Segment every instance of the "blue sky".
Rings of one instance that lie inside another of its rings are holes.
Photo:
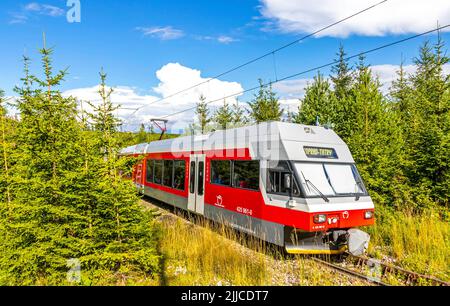
[[[19,81],[21,74],[21,55],[25,54],[33,59],[32,70],[39,70],[38,48],[42,46],[42,32],[46,33],[47,45],[54,47],[54,68],[68,68],[70,73],[60,90],[94,101],[93,90],[98,83],[98,72],[102,66],[108,74],[108,83],[117,89],[115,101],[122,104],[143,105],[191,85],[197,80],[208,78],[282,45],[377,2],[368,0],[319,0],[315,1],[297,0],[227,0],[165,1],[155,0],[107,1],[81,0],[81,23],[69,23],[66,17],[67,10],[66,0],[19,1],[13,0],[0,0],[0,37],[4,38],[0,50],[0,87],[9,95],[14,95],[12,89]],[[282,51],[275,55],[276,75],[281,77],[332,61],[339,45],[343,43],[349,55],[433,28],[437,21],[442,25],[450,23],[450,4],[442,0],[420,1],[409,1],[406,8],[404,0],[391,0],[344,24]],[[267,81],[275,79],[274,58],[269,57],[223,77],[204,91],[212,98],[256,85],[258,77]],[[436,35],[431,35],[369,55],[366,62],[381,67],[380,78],[388,79],[402,58],[407,66],[417,53],[418,46],[426,39],[435,40]],[[160,116],[190,105],[199,91],[171,101],[150,107],[133,117],[135,123],[153,116]],[[311,73],[278,88],[280,97],[291,100],[301,96],[305,82],[315,74]],[[182,119],[184,125],[193,115],[189,113]],[[449,41],[450,33],[443,32],[444,40]],[[247,95],[240,97],[241,102],[249,99]],[[126,117],[126,112],[118,115]]]

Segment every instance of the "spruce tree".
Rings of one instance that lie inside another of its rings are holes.
[[[314,78],[313,82],[307,85],[305,95],[301,100],[298,114],[294,118],[294,122],[310,125],[314,125],[318,119],[321,124],[328,124],[332,125],[334,123],[336,114],[336,98],[331,90],[329,82],[325,79],[322,74],[319,72]]]
[[[342,45],[340,45],[339,50],[337,54],[338,58],[336,60],[336,64],[331,68],[332,74],[330,78],[333,85],[333,88],[336,98],[340,101],[346,98],[350,92],[352,83],[352,70],[348,63],[346,59],[346,54]]]
[[[233,112],[230,107],[228,103],[224,99],[223,105],[215,112],[214,117],[214,121],[218,124],[221,129],[227,129],[227,127],[230,127],[233,123]]]
[[[152,224],[152,214],[144,210],[140,204],[133,183],[123,179],[121,174],[130,173],[132,164],[137,161],[133,159],[119,158],[118,131],[119,121],[114,115],[114,111],[119,107],[112,104],[110,97],[112,90],[106,87],[106,73],[100,72],[101,82],[99,92],[101,99],[100,105],[94,107],[94,113],[89,115],[92,121],[96,135],[95,149],[90,156],[92,160],[91,171],[95,179],[95,185],[90,188],[95,204],[91,211],[94,222],[92,233],[92,242],[96,249],[103,251],[88,255],[81,259],[87,262],[93,261],[97,267],[95,274],[111,270],[122,273],[137,272],[153,274],[158,268],[158,258],[155,247],[156,241],[156,233]]]
[[[413,167],[409,169],[411,182],[419,189],[418,194],[428,194],[431,200],[443,206],[448,206],[450,190],[450,86],[450,77],[443,74],[443,65],[449,62],[449,58],[445,55],[443,42],[439,36],[437,43],[433,46],[426,42],[420,49],[419,56],[413,60],[418,70],[411,76],[412,92],[414,103],[407,108],[414,116],[414,122],[411,122],[412,128],[408,130],[408,145],[411,149],[411,157]]]
[[[340,45],[337,55],[336,63],[331,70],[332,75],[330,77],[333,88],[333,92],[336,99],[334,123],[334,128],[341,136],[345,138],[350,136],[352,132],[352,126],[349,121],[344,120],[355,111],[353,102],[350,95],[353,81],[352,68],[349,64],[346,55],[343,45]]]
[[[201,134],[205,134],[207,132],[208,126],[211,121],[211,119],[207,103],[206,102],[206,98],[203,94],[199,96],[199,101],[196,106],[196,110],[195,112],[197,116],[198,122],[198,129],[200,130]]]
[[[11,196],[10,168],[11,160],[10,161],[11,150],[12,130],[13,124],[11,119],[10,121],[7,117],[6,103],[7,101],[4,95],[4,91],[0,89],[0,111],[1,147],[1,151],[2,165],[0,168],[0,203],[5,202],[9,209],[12,199]]]
[[[78,261],[81,266],[81,284],[98,284],[107,276],[110,284],[118,275],[137,274],[147,277],[158,270],[158,257],[155,250],[156,233],[152,224],[152,216],[140,206],[132,183],[121,178],[120,172],[131,171],[128,160],[117,158],[116,118],[112,115],[114,110],[104,85],[100,92],[103,102],[90,117],[94,121],[89,124],[86,115],[78,118],[76,99],[63,97],[57,87],[67,74],[64,70],[54,74],[51,60],[52,50],[44,47],[40,50],[44,75],[42,79],[29,72],[29,58],[24,58],[25,73],[22,86],[16,88],[19,98],[16,105],[21,115],[14,141],[11,174],[11,204],[7,211],[1,205],[0,233],[3,238],[0,242],[0,285],[33,285],[46,284],[50,285],[67,284],[68,263]]]
[[[234,126],[236,127],[243,126],[248,123],[249,120],[248,119],[245,115],[245,109],[240,105],[239,100],[236,99],[236,103],[234,109],[233,107],[232,116],[232,121]]]
[[[141,124],[138,132],[136,138],[136,143],[143,143],[148,142],[148,137],[147,133],[145,129],[145,125],[143,124]]]
[[[257,94],[255,94],[253,101],[249,102],[250,110],[250,116],[254,122],[258,123],[272,121],[280,121],[284,111],[280,106],[278,99],[272,89],[272,85],[264,85],[261,79],[259,79],[260,88]]]
[[[376,204],[382,203],[389,204],[396,203],[396,192],[400,183],[399,177],[403,176],[398,166],[399,158],[402,148],[402,139],[397,117],[390,110],[388,102],[380,91],[381,86],[378,79],[374,77],[369,67],[365,64],[364,57],[361,57],[355,73],[355,80],[350,93],[350,101],[353,110],[343,120],[350,122],[353,128],[351,134],[344,138],[350,149],[362,176]]]
[[[12,170],[12,179],[13,214],[2,226],[3,235],[0,269],[4,273],[0,277],[0,284],[43,284],[64,281],[67,273],[67,259],[81,257],[84,248],[83,237],[84,237],[85,219],[70,191],[77,167],[81,160],[78,155],[79,149],[79,125],[76,118],[76,104],[72,98],[63,98],[57,87],[66,75],[65,70],[54,74],[51,61],[52,50],[44,47],[40,50],[44,75],[42,79],[28,72],[29,59],[25,58],[25,74],[22,87],[17,87],[16,91],[20,97],[16,103],[22,117],[17,127],[16,146],[14,150],[14,164]],[[37,88],[31,89],[35,83]]]

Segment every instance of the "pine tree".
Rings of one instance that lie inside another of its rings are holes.
[[[81,257],[84,247],[83,242],[85,219],[78,209],[76,202],[70,191],[77,167],[81,160],[78,156],[79,149],[79,125],[76,118],[76,104],[72,98],[64,98],[56,88],[66,75],[65,70],[54,74],[51,62],[52,49],[44,48],[40,50],[44,75],[42,79],[30,74],[28,70],[29,59],[24,58],[25,74],[22,87],[17,87],[16,91],[20,96],[17,102],[17,107],[21,114],[21,119],[17,127],[16,146],[14,152],[15,163],[12,169],[12,181],[13,215],[7,220],[3,220],[1,249],[3,255],[0,261],[0,269],[4,274],[0,275],[0,284],[27,284],[52,283],[66,279],[67,259]],[[33,84],[37,84],[37,88],[32,89]]]
[[[318,73],[314,78],[313,82],[306,87],[305,95],[301,100],[298,114],[294,118],[294,122],[310,125],[314,125],[318,119],[321,124],[332,124],[335,122],[336,110],[336,99],[330,87],[329,83],[319,71]]]
[[[11,123],[9,121],[7,117],[6,103],[6,99],[4,96],[4,91],[0,89],[0,113],[1,143],[1,148],[2,166],[0,172],[0,202],[6,202],[9,211],[11,203],[11,197],[10,174],[10,162],[11,146],[10,141],[12,132],[10,130]]]
[[[99,93],[102,100],[91,115],[98,141],[96,145],[97,147],[90,156],[93,160],[91,171],[95,178],[95,186],[91,186],[91,193],[95,199],[95,205],[92,210],[93,227],[92,238],[95,248],[103,251],[99,254],[91,254],[81,259],[88,262],[95,260],[99,269],[108,270],[112,267],[122,272],[137,271],[148,273],[157,271],[158,261],[155,246],[156,233],[152,225],[152,215],[141,207],[133,184],[129,181],[124,180],[120,174],[129,172],[134,161],[118,157],[119,150],[117,133],[118,119],[114,117],[114,111],[118,106],[113,106],[110,99],[111,90],[106,90],[106,74],[101,72],[101,83]],[[100,265],[104,261],[107,265]],[[106,151],[106,155],[101,153]]]
[[[195,113],[196,113],[198,120],[198,125],[197,125],[201,133],[201,134],[205,134],[207,132],[208,126],[211,121],[208,106],[206,102],[206,98],[204,95],[200,95],[199,100],[197,104]]]
[[[355,80],[350,93],[350,102],[354,111],[349,113],[345,120],[351,123],[353,128],[351,134],[344,139],[348,145],[357,164],[361,174],[368,187],[375,202],[389,204],[398,203],[395,198],[398,187],[401,182],[402,173],[398,167],[399,158],[402,148],[402,139],[397,117],[390,110],[389,105],[380,90],[380,84],[364,61],[364,57],[361,57],[355,73]]]
[[[136,143],[143,143],[148,142],[148,136],[146,131],[145,130],[145,125],[143,124],[141,124],[140,127],[138,134],[137,132]]]
[[[278,99],[272,89],[272,85],[264,85],[261,79],[259,79],[260,88],[257,94],[255,94],[253,101],[249,102],[250,110],[250,117],[257,123],[272,121],[280,121],[284,111],[280,106]]]
[[[443,74],[443,65],[449,62],[449,58],[445,55],[443,42],[439,35],[437,43],[432,47],[427,41],[420,49],[419,56],[413,60],[418,70],[411,76],[412,92],[415,101],[408,106],[408,111],[415,117],[412,126],[407,132],[408,145],[411,149],[412,166],[409,170],[410,181],[418,188],[420,194],[428,194],[431,200],[447,207],[450,191],[450,83],[449,76]]]
[[[231,127],[233,123],[233,112],[230,107],[227,103],[225,99],[223,105],[223,106],[218,109],[215,113],[214,116],[214,121],[218,124],[221,129],[227,129],[227,127]]]
[[[0,233],[2,237],[0,244],[0,285],[66,284],[69,260],[77,259],[81,264],[83,284],[92,284],[106,276],[114,278],[117,273],[139,273],[146,277],[158,270],[158,257],[155,250],[156,238],[151,214],[143,211],[131,182],[121,179],[120,172],[130,171],[129,161],[117,157],[116,119],[113,115],[113,108],[105,87],[99,91],[103,100],[91,117],[94,131],[89,128],[86,116],[77,117],[77,105],[75,99],[63,97],[57,87],[67,74],[64,70],[54,74],[51,60],[52,50],[44,47],[41,51],[44,74],[42,79],[28,72],[29,59],[24,58],[25,74],[22,86],[15,89],[20,96],[17,102],[17,107],[21,114],[21,119],[18,123],[11,172],[11,199],[10,215],[1,205]]]
[[[334,88],[334,92],[336,97],[339,101],[344,100],[349,94],[351,89],[352,81],[352,70],[348,63],[346,59],[346,54],[342,45],[340,45],[339,50],[337,54],[338,58],[336,60],[336,64],[331,68],[332,74],[330,78]]]
[[[111,96],[114,90],[106,86],[106,78],[107,76],[102,69],[99,74],[101,80],[98,92],[102,102],[97,106],[91,103],[89,103],[93,109],[93,113],[89,113],[88,115],[93,122],[93,129],[101,133],[102,137],[100,137],[99,149],[104,153],[104,158],[111,159],[114,153],[111,148],[115,146],[118,140],[113,136],[120,125],[120,120],[114,116],[114,111],[120,108],[119,104],[114,106],[111,100]]]
[[[237,127],[246,125],[248,123],[248,119],[245,115],[245,110],[240,104],[238,100],[236,98],[236,103],[234,109],[233,108],[232,118],[233,126]]]

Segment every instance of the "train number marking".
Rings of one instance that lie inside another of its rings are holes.
[[[252,216],[253,212],[252,209],[245,208],[241,207],[237,207],[236,210],[240,213]]]

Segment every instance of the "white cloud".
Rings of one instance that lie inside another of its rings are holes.
[[[28,18],[25,14],[21,13],[11,13],[11,21],[10,19],[9,24],[22,24],[27,22]]]
[[[280,82],[273,85],[274,89],[281,98],[282,99],[290,101],[295,98],[296,99],[304,97],[306,86],[314,80],[312,79],[295,79]],[[399,65],[384,64],[382,65],[375,65],[370,67],[373,74],[378,77],[381,85],[381,89],[380,89],[383,94],[388,94],[393,81],[397,79],[397,71],[399,71],[400,67]],[[416,70],[416,65],[404,65],[403,68],[406,75],[413,74]],[[446,76],[450,74],[450,64],[445,64],[443,67],[443,72]]]
[[[123,125],[127,129],[138,129],[141,123],[148,123],[151,118],[157,118],[174,113],[178,111],[194,107],[198,100],[200,93],[204,95],[208,101],[214,100],[243,90],[242,86],[238,83],[203,78],[200,71],[183,66],[178,63],[169,63],[157,71],[156,75],[160,82],[153,90],[158,95],[145,95],[138,93],[136,88],[123,86],[115,87],[111,99],[113,103],[122,105],[116,114],[127,122]],[[64,96],[73,96],[79,99],[91,101],[93,103],[100,103],[97,86],[75,89],[64,92]],[[169,128],[176,131],[186,128],[188,124],[192,123],[194,118],[194,111],[189,111],[178,115],[170,117]],[[207,80],[211,80],[201,86],[186,92],[166,99],[168,100],[158,101],[158,99],[167,97],[179,91]],[[218,101],[209,105],[213,107],[222,105],[223,101]],[[235,102],[235,98],[230,98],[226,100],[229,103]],[[91,109],[84,103],[84,107],[88,112]],[[142,107],[139,111],[134,113],[134,109]]]
[[[61,16],[65,14],[65,12],[62,8],[52,5],[34,2],[31,2],[21,7],[19,11],[14,12],[10,12],[9,14],[11,18],[8,24],[23,24],[27,22],[34,15],[41,15],[53,17],[57,17]]]
[[[397,79],[397,72],[401,68],[397,65],[383,64],[385,65],[377,65],[370,67],[374,75],[378,76],[380,82],[382,86],[381,90],[384,94],[388,93],[393,81]],[[413,65],[403,65],[403,69],[406,75],[409,75],[415,73],[417,67]],[[443,67],[443,73],[447,75],[450,74],[450,64],[445,64]]]
[[[397,72],[401,68],[397,65],[383,64],[385,65],[376,65],[371,67],[372,73],[377,76],[380,82],[381,86],[381,90],[384,94],[388,93],[393,81],[397,79]],[[414,73],[417,68],[413,65],[404,65],[403,68],[406,75]]]
[[[381,5],[350,19],[319,34],[321,36],[345,37],[352,34],[371,36],[380,36],[390,34],[417,33],[424,32],[436,26],[437,21],[444,25],[450,18],[450,1],[446,0],[390,0]],[[306,0],[262,0],[260,12],[267,20],[266,27],[275,28],[283,32],[304,33],[310,33],[324,26],[344,18],[377,2],[378,1],[344,0],[318,0],[314,1]]]
[[[64,15],[65,11],[62,9],[58,7],[52,5],[36,3],[37,2],[33,2],[28,4],[24,7],[25,11],[33,12],[44,15],[55,17],[59,16]]]
[[[171,40],[180,38],[184,36],[184,32],[182,30],[176,29],[171,26],[166,26],[164,27],[138,27],[135,29],[141,32],[142,32],[144,36],[149,36],[161,39],[162,40]]]
[[[229,44],[229,43],[237,41],[237,40],[229,36],[219,36],[217,39],[218,42],[225,44]]]
[[[273,84],[273,89],[284,99],[297,99],[303,97],[305,93],[305,88],[308,84],[308,82],[312,82],[312,79],[296,79],[292,80],[288,80]]]
[[[208,36],[194,35],[194,38],[198,40],[207,40],[216,41],[223,44],[230,44],[230,43],[239,41],[239,40],[230,36],[223,35],[217,36]]]

